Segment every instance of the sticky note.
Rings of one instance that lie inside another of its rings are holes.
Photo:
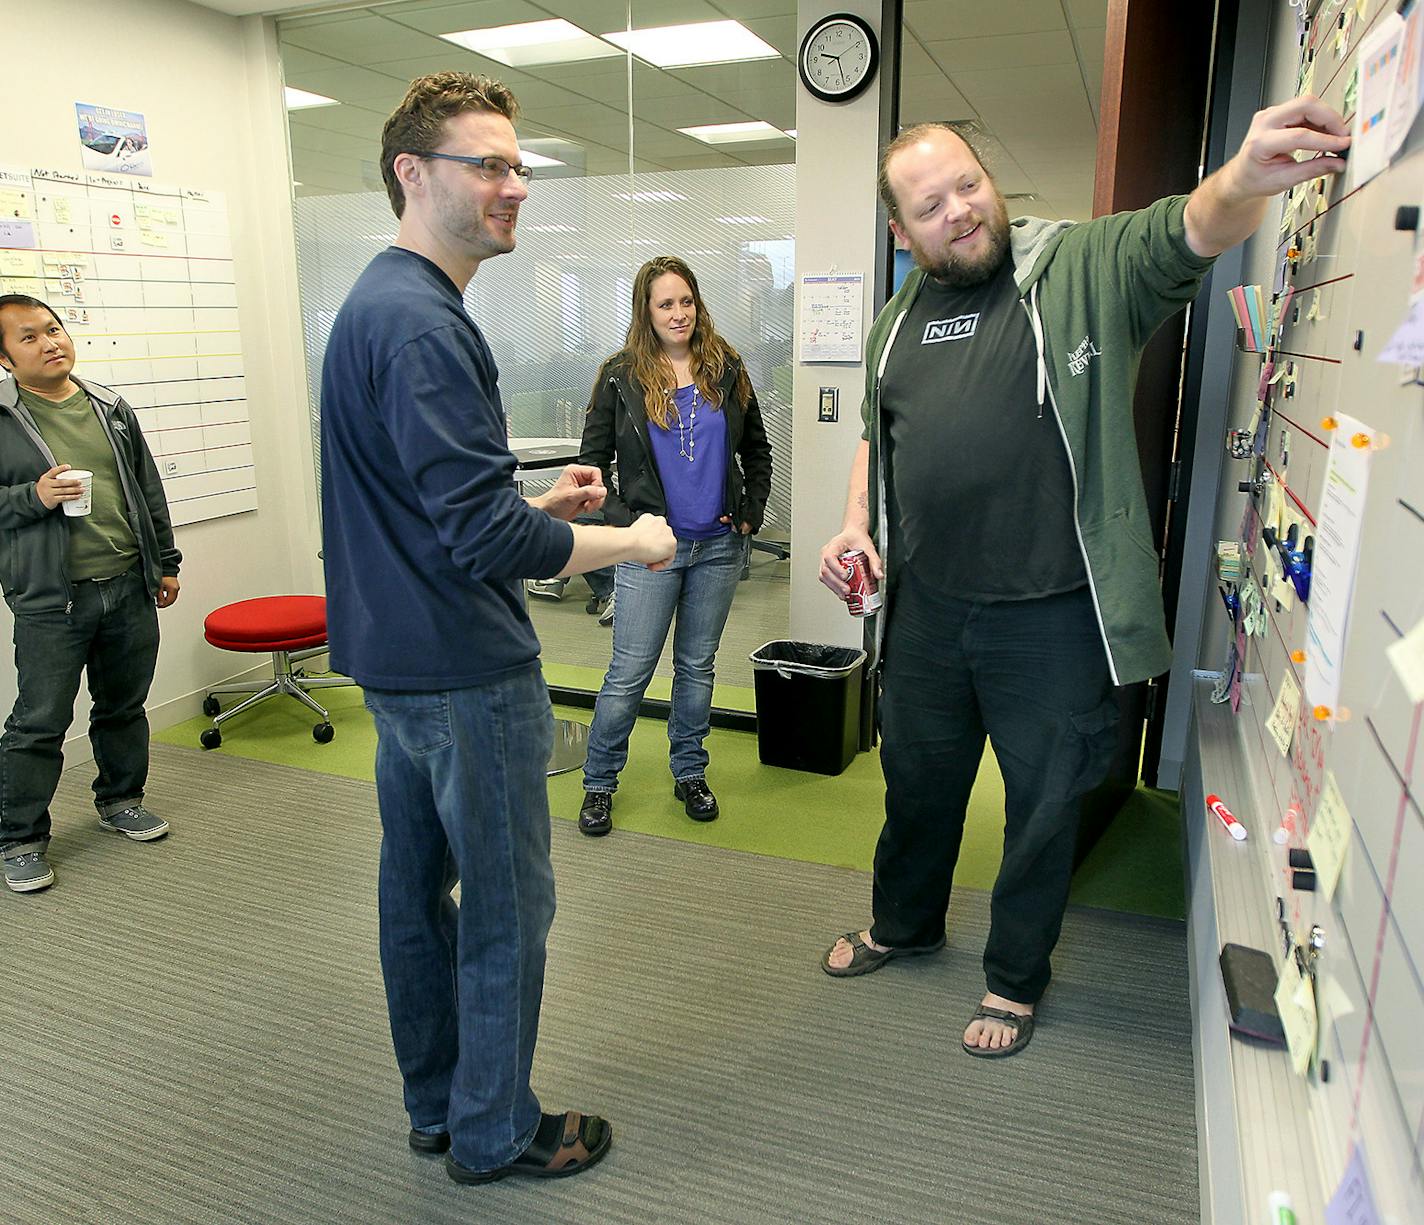
[[[1411,630],[1386,650],[1387,657],[1402,685],[1411,704],[1417,704],[1424,700],[1424,617]]]
[[[1352,821],[1332,771],[1326,770],[1320,800],[1310,828],[1307,843],[1315,869],[1318,887],[1324,894],[1327,901],[1333,899],[1343,866],[1344,857],[1350,844]]]
[[[1288,754],[1296,723],[1301,699],[1301,690],[1288,666],[1283,672],[1275,703],[1267,725],[1268,733],[1284,755]]]
[[[1326,1225],[1378,1225],[1381,1219],[1376,1206],[1361,1144],[1357,1142],[1351,1154],[1351,1158],[1336,1190],[1326,1207],[1324,1221]]]
[[[1283,966],[1274,996],[1276,1006],[1287,1041],[1293,1067],[1297,1075],[1304,1076],[1314,1056],[1318,1030],[1318,1021],[1313,984],[1309,976],[1302,974],[1293,958],[1287,958]]]

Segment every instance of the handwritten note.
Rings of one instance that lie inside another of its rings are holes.
[[[1411,630],[1386,650],[1387,657],[1400,680],[1412,705],[1424,701],[1424,617]]]
[[[1267,724],[1268,733],[1283,754],[1288,754],[1300,706],[1301,692],[1290,669],[1286,668],[1283,673],[1275,704]]]
[[[1317,876],[1317,883],[1328,901],[1332,899],[1338,884],[1346,852],[1350,844],[1352,821],[1332,772],[1327,770],[1320,802],[1310,828],[1307,844]]]
[[[1318,1031],[1318,1020],[1313,983],[1309,976],[1302,973],[1293,957],[1288,957],[1283,965],[1274,996],[1276,1006],[1286,1038],[1294,1069],[1297,1075],[1304,1076],[1314,1056]]]
[[[1424,298],[1414,302],[1404,320],[1392,336],[1377,360],[1383,363],[1395,363],[1407,366],[1416,366],[1424,364]]]
[[[1325,1225],[1379,1225],[1380,1218],[1374,1199],[1362,1149],[1357,1143],[1335,1193],[1326,1207]]]
[[[1375,432],[1357,420],[1341,412],[1332,438],[1320,509],[1313,560],[1308,623],[1305,689],[1311,704],[1337,708],[1341,678],[1341,667],[1356,576]]]

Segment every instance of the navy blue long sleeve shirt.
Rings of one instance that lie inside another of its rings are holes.
[[[554,576],[566,563],[574,547],[570,526],[525,503],[515,484],[493,354],[465,310],[459,290],[435,264],[412,252],[392,247],[377,255],[362,273],[335,319],[323,363],[321,403],[322,499],[328,626],[332,666],[365,686],[380,689],[430,691],[488,683],[527,667],[538,657],[539,643],[525,610],[520,579]]]

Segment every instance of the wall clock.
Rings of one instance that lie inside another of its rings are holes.
[[[825,17],[812,25],[801,42],[797,65],[801,81],[812,95],[824,101],[833,103],[848,102],[861,94],[874,78],[878,63],[878,45],[875,33],[863,19],[852,14],[842,13]]]

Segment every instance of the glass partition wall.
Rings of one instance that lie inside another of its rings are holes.
[[[299,270],[314,433],[319,416],[319,375],[331,321],[359,271],[397,232],[378,170],[381,126],[413,77],[445,68],[484,73],[505,80],[521,102],[520,146],[535,175],[520,214],[516,252],[484,263],[466,292],[466,304],[496,353],[510,436],[517,440],[578,438],[596,370],[622,344],[630,316],[632,280],[640,264],[657,253],[679,255],[695,270],[707,309],[747,363],[774,451],[775,473],[765,524],[749,559],[718,659],[718,684],[750,687],[749,651],[787,632],[791,474],[791,388],[794,227],[795,1],[569,0],[547,3],[409,0],[278,22],[288,94]],[[580,578],[558,591],[547,585],[529,599],[551,682],[596,690],[610,656],[611,632],[586,610],[591,593]],[[670,644],[658,673],[671,676]]]

